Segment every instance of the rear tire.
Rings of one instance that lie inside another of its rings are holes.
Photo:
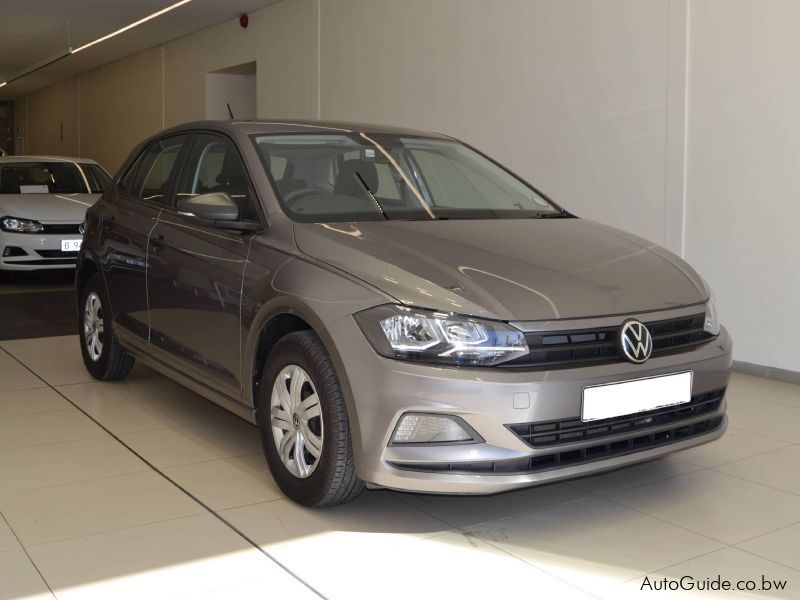
[[[79,334],[82,356],[87,371],[96,379],[107,381],[124,379],[130,372],[134,364],[134,358],[122,348],[114,331],[110,316],[109,303],[103,282],[99,274],[95,273],[87,278],[79,294]]]
[[[267,358],[256,401],[263,448],[271,472],[276,482],[287,497],[300,504],[311,507],[328,507],[353,500],[364,490],[364,483],[356,476],[347,409],[339,381],[330,357],[318,336],[313,331],[299,331],[288,334],[277,342]]]

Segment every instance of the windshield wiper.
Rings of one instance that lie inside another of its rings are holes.
[[[355,170],[354,175],[377,207],[379,211],[385,220],[389,220],[389,218],[381,205],[360,174]]]
[[[535,219],[543,219],[566,218],[572,218],[575,216],[563,209],[561,209],[557,212],[543,212],[537,213],[526,218]]]

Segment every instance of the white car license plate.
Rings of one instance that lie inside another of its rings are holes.
[[[61,240],[61,250],[64,252],[76,252],[80,250],[82,242],[82,239],[69,239],[65,240]]]
[[[690,402],[693,372],[683,372],[654,377],[586,387],[583,392],[581,417],[583,421],[590,421],[637,413]]]

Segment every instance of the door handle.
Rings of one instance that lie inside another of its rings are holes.
[[[163,234],[159,234],[154,236],[150,239],[150,243],[152,244],[152,248],[151,252],[154,254],[159,254],[164,245],[164,238]]]

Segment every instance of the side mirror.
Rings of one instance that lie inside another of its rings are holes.
[[[227,194],[219,192],[213,192],[185,198],[178,201],[177,209],[179,213],[185,216],[192,216],[202,221],[211,222],[234,222],[239,220],[239,213],[238,206]]]

